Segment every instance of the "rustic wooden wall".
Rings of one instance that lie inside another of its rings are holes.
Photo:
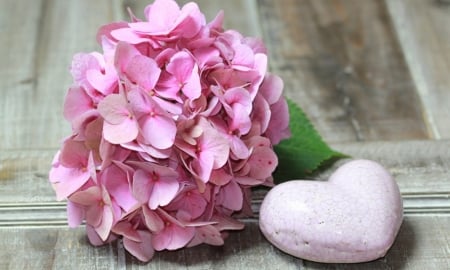
[[[405,219],[396,242],[385,258],[365,264],[320,264],[300,260],[280,252],[270,245],[259,232],[257,218],[246,220],[247,228],[241,232],[231,234],[224,247],[214,248],[206,246],[172,252],[158,253],[150,264],[142,264],[124,252],[120,242],[100,248],[93,248],[87,243],[83,228],[69,229],[66,224],[64,203],[56,202],[47,179],[50,162],[62,139],[70,133],[69,125],[62,118],[62,102],[71,79],[68,69],[73,54],[80,51],[93,51],[98,49],[95,39],[96,30],[101,25],[112,21],[128,19],[127,6],[139,13],[151,0],[128,1],[114,0],[0,0],[0,83],[2,94],[0,101],[0,269],[274,269],[450,269],[450,4],[437,0],[368,0],[364,1],[354,0],[197,0],[209,20],[221,9],[225,10],[227,27],[237,29],[245,34],[263,37],[269,50],[271,70],[284,78],[286,89],[285,94],[297,102],[305,111],[324,138],[336,148],[357,158],[367,158],[379,161],[393,173],[399,183],[405,204]],[[257,191],[253,207],[257,209],[265,192]],[[331,170],[316,177],[325,178]]]

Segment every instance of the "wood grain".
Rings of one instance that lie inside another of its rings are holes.
[[[1,128],[0,137],[0,149],[19,149],[53,147],[57,147],[62,139],[70,134],[70,126],[63,120],[62,111],[63,98],[72,81],[69,69],[72,57],[75,53],[83,51],[89,52],[98,49],[95,39],[97,28],[101,25],[113,20],[113,10],[108,0],[95,1],[21,1],[7,0],[2,2],[0,12],[2,22],[1,35],[6,44],[2,42],[0,60],[8,65],[1,65],[0,76],[0,85],[4,95],[0,100],[0,124]]]
[[[450,216],[429,216],[413,215],[405,218],[396,241],[384,258],[371,262],[359,264],[321,264],[297,259],[278,250],[268,243],[259,231],[257,221],[246,221],[246,227],[243,231],[231,233],[222,247],[212,247],[204,245],[192,248],[175,251],[166,251],[157,253],[151,262],[144,264],[124,252],[123,247],[120,241],[101,247],[94,247],[89,244],[85,235],[84,228],[70,229],[62,227],[52,228],[0,228],[0,250],[0,269],[176,269],[180,268],[187,269],[286,269],[405,269],[415,270],[428,269],[431,262],[434,269],[446,269],[450,266],[448,258],[449,236],[445,233],[450,222]]]
[[[260,0],[259,5],[262,29],[270,54],[270,62],[274,71],[285,79],[286,94],[300,104],[313,121],[317,128],[327,141],[334,142],[357,140],[418,139],[430,137],[422,118],[421,104],[415,91],[415,87],[394,32],[386,9],[381,1],[344,1],[336,0],[332,1]]]
[[[447,1],[423,1],[419,0],[405,1],[393,0],[395,1],[386,1],[387,6],[397,33],[404,54],[419,94],[423,104],[426,109],[423,113],[434,138],[450,138],[450,127],[449,123],[450,107],[448,106],[450,99],[450,26],[450,3]]]
[[[141,18],[143,7],[152,0],[2,0],[0,4],[0,83],[2,94],[0,103],[0,269],[311,269],[450,269],[450,263],[450,164],[450,129],[449,124],[450,72],[450,6],[435,0],[387,1],[327,0],[253,0],[241,1],[197,0],[208,21],[222,8],[226,13],[226,28],[234,28],[247,35],[262,37],[268,45],[271,69],[283,77],[287,94],[304,109],[325,139],[336,149],[354,157],[377,160],[389,169],[399,184],[404,202],[405,219],[396,242],[385,258],[363,264],[321,264],[304,261],[282,253],[268,243],[259,231],[257,222],[259,207],[267,190],[255,189],[252,204],[256,216],[245,220],[246,230],[231,234],[223,247],[202,246],[170,252],[159,252],[150,264],[142,264],[126,253],[120,241],[98,248],[89,245],[83,228],[69,229],[66,224],[65,202],[57,202],[48,180],[50,164],[62,138],[70,134],[70,127],[62,116],[63,97],[71,83],[69,68],[72,56],[77,52],[99,50],[95,37],[98,26],[109,22],[128,19],[127,6]],[[313,178],[325,180],[342,161]],[[182,5],[189,0],[179,0]]]

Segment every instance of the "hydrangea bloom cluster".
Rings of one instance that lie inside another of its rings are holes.
[[[243,224],[236,219],[240,215],[251,215],[250,201],[252,185],[272,185],[272,173],[277,165],[277,157],[271,147],[290,135],[288,127],[289,118],[286,100],[282,96],[283,83],[280,78],[267,72],[267,56],[262,41],[242,36],[239,32],[222,29],[223,14],[219,13],[213,21],[208,24],[196,3],[189,3],[180,8],[174,0],[157,0],[145,8],[146,21],[139,20],[131,13],[132,22],[116,22],[100,27],[97,38],[102,47],[102,52],[80,53],[74,56],[71,68],[74,83],[67,93],[64,106],[64,116],[71,123],[73,134],[65,139],[52,164],[49,177],[58,200],[68,199],[68,226],[75,227],[85,221],[88,238],[93,245],[101,245],[122,237],[126,249],[141,261],[149,261],[156,251],[177,249],[201,244],[222,245],[228,230],[243,229]]]

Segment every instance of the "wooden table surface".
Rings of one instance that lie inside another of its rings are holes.
[[[73,54],[82,51],[88,52],[100,49],[95,40],[96,29],[101,25],[116,20],[128,20],[127,6],[141,16],[143,8],[150,1],[90,0],[0,0],[0,84],[2,93],[0,107],[0,269],[288,269],[450,269],[450,4],[436,0],[365,0],[244,0],[198,0],[199,5],[210,20],[217,11],[224,8],[227,28],[235,28],[247,35],[262,36],[269,50],[271,70],[285,80],[285,93],[302,107],[326,141],[335,148],[358,158],[374,159],[386,166],[398,181],[404,199],[405,218],[397,239],[385,258],[362,264],[320,264],[294,258],[279,251],[270,245],[259,232],[257,218],[246,220],[246,229],[230,235],[223,247],[202,246],[177,251],[157,253],[150,263],[142,264],[125,252],[120,241],[97,249],[88,244],[83,227],[71,230],[66,226],[65,202],[56,202],[54,193],[48,182],[48,172],[53,155],[59,147],[62,138],[70,134],[69,124],[62,117],[63,98],[72,81],[68,69]],[[264,192],[256,194],[253,202],[256,213]],[[327,177],[327,171],[317,177]]]

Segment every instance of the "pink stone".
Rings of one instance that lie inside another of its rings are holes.
[[[401,225],[403,217],[403,206],[400,191],[394,179],[381,165],[369,160],[354,160],[343,165],[333,173],[328,181],[316,181],[294,180],[276,186],[266,195],[260,210],[260,229],[269,241],[284,252],[303,259],[319,262],[334,263],[353,263],[370,261],[384,256],[393,243]]]

